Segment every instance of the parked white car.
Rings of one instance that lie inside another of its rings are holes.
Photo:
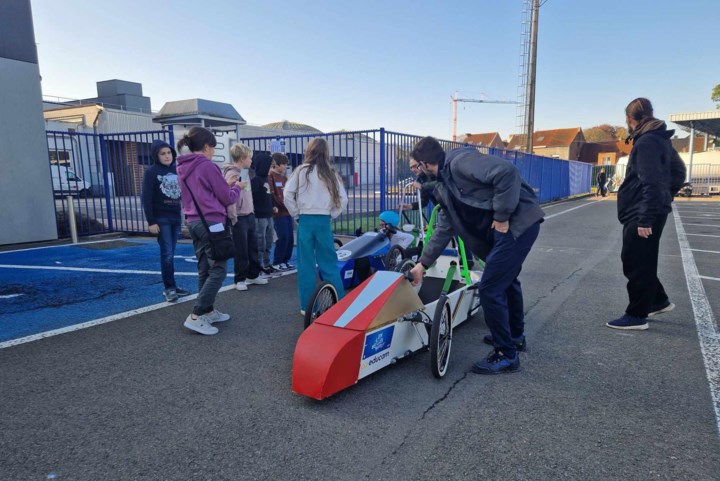
[[[81,178],[71,169],[65,166],[51,165],[51,174],[54,193],[57,196],[74,195],[80,197],[87,197],[91,191],[91,183],[86,181]]]

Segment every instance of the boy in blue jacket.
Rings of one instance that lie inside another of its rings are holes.
[[[181,224],[181,215],[180,190],[178,184],[176,169],[176,151],[166,142],[158,139],[153,141],[150,156],[153,164],[145,171],[142,190],[142,203],[148,225],[149,232],[158,236],[157,240],[160,247],[161,270],[164,287],[163,293],[167,302],[175,302],[179,296],[190,295],[189,291],[177,287],[174,277],[174,257]]]

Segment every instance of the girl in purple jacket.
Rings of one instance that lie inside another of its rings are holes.
[[[240,190],[237,184],[237,176],[229,177],[226,181],[217,165],[212,162],[216,144],[216,139],[210,131],[201,127],[192,127],[177,144],[178,152],[187,147],[192,153],[177,157],[177,171],[181,193],[182,207],[198,261],[199,293],[193,311],[183,324],[186,328],[205,335],[217,334],[218,329],[211,324],[229,320],[230,316],[215,309],[213,305],[217,294],[226,276],[227,261],[214,261],[208,255],[210,248],[208,232],[196,208],[193,195],[209,226],[226,225],[227,213],[226,207],[235,203],[240,195]]]

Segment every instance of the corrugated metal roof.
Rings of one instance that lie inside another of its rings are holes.
[[[696,131],[707,133],[716,136],[720,136],[720,110],[716,111],[687,113],[674,114],[670,115],[669,121],[681,126],[684,130],[688,130],[692,127],[694,127]]]

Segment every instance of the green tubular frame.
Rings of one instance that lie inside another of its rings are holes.
[[[462,264],[461,269],[461,274],[465,281],[467,286],[473,285],[469,273],[467,258],[464,243],[460,237],[457,237],[458,245],[458,250],[460,254]],[[433,209],[429,220],[427,226],[424,244],[423,245],[423,251],[432,234],[436,216],[440,206],[436,205]],[[449,283],[454,275],[456,267],[457,266],[451,265],[445,284],[442,291],[446,293],[449,288]]]

